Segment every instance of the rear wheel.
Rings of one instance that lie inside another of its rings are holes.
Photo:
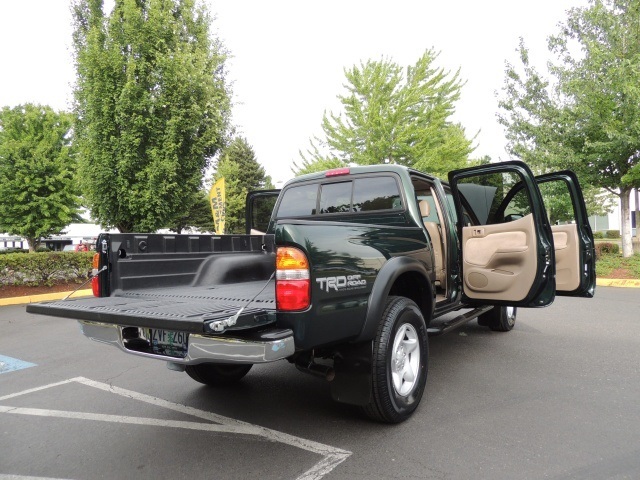
[[[249,371],[253,366],[250,364],[224,364],[202,363],[203,364],[187,365],[185,368],[186,373],[193,379],[201,383],[211,386],[225,386],[233,384],[242,379]]]
[[[492,330],[506,332],[512,330],[515,324],[517,311],[517,308],[512,306],[503,306],[499,307],[495,307],[487,313],[481,315],[478,319],[478,325],[487,326]]]
[[[393,296],[388,299],[373,345],[372,372],[372,393],[370,403],[362,408],[371,419],[389,423],[399,423],[410,417],[419,404],[426,384],[428,364],[428,347],[426,325],[420,309],[414,302],[406,298]]]

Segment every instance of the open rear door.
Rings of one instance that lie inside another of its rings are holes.
[[[595,251],[593,234],[589,223],[585,202],[575,173],[567,170],[535,177],[542,194],[553,234],[555,256],[556,284],[556,295],[567,296],[594,297],[596,277],[595,272]]]
[[[542,307],[551,303],[555,295],[555,266],[552,233],[538,185],[530,169],[523,162],[513,161],[453,171],[448,174],[456,206],[458,219],[471,218],[470,224],[457,223],[461,253],[461,277],[463,302],[472,305],[505,305],[521,307]]]

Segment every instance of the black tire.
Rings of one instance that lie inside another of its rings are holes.
[[[483,314],[478,317],[478,324],[482,326],[486,326],[494,331],[507,332],[513,329],[516,319],[517,311],[516,307],[503,306],[499,307],[495,307],[487,313]]]
[[[372,371],[372,393],[370,403],[363,407],[365,414],[372,419],[388,423],[399,423],[410,417],[417,407],[422,397],[426,383],[428,367],[428,342],[426,325],[421,311],[414,302],[404,297],[391,296],[387,301],[373,344]],[[398,372],[398,368],[402,368],[402,372]]]
[[[185,368],[186,373],[193,379],[201,383],[211,386],[227,386],[235,383],[242,379],[254,365],[250,364],[224,364],[202,363],[203,364],[187,365]]]

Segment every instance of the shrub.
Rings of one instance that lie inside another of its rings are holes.
[[[617,230],[607,230],[605,233],[605,237],[611,239],[617,239],[621,238],[621,235],[619,231]]]
[[[595,250],[596,260],[600,259],[603,254],[619,254],[619,245],[615,243],[605,242],[600,243],[595,243]]]
[[[50,286],[59,281],[72,281],[79,282],[87,277],[87,273],[91,271],[93,252],[37,252],[28,254],[12,253],[0,256],[0,284],[25,285],[34,286],[45,285]]]
[[[28,253],[28,250],[23,249],[19,248],[10,247],[5,249],[0,250],[0,255],[3,255],[17,253]]]
[[[604,237],[604,232],[602,231],[596,231],[592,233],[594,234],[593,235],[594,239],[603,239]]]

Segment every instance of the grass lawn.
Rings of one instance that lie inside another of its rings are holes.
[[[621,254],[604,254],[596,262],[596,273],[597,277],[602,278],[629,279],[640,279],[640,254],[636,253],[631,257],[623,258]]]

